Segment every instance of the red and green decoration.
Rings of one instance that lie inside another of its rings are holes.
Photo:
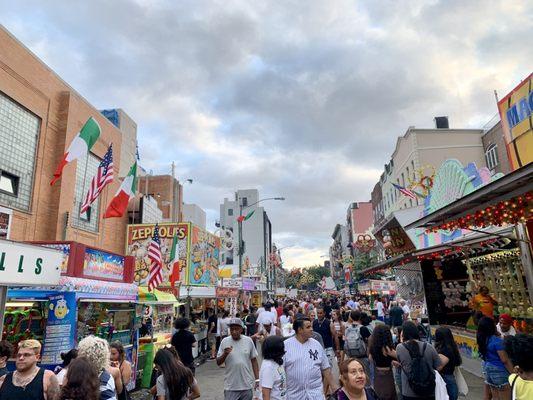
[[[255,210],[254,210],[250,212],[245,216],[244,215],[240,215],[237,219],[238,222],[243,223],[241,222],[249,220],[252,216],[254,214]]]
[[[491,226],[513,225],[518,223],[525,222],[533,216],[533,192],[529,192],[525,194],[505,201],[501,201],[496,204],[468,214],[463,217],[426,229],[426,233],[435,232],[440,230],[453,231],[458,229],[481,228],[485,228]]]

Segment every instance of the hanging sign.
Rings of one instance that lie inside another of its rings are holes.
[[[76,294],[72,292],[68,292],[49,297],[48,315],[41,362],[44,365],[57,365],[62,364],[61,353],[66,352],[75,347],[77,316],[77,311]]]
[[[216,294],[217,298],[225,298],[238,297],[239,293],[239,289],[235,288],[216,287]]]
[[[48,285],[53,286],[59,283],[61,271],[62,253],[58,251],[37,246],[6,241],[0,241],[0,281],[2,285],[9,286],[27,286],[38,285],[36,286]]]
[[[238,277],[236,278],[223,278],[222,281],[222,287],[229,288],[234,288],[241,289],[243,285],[243,282],[242,278]]]
[[[84,277],[98,279],[107,279],[121,281],[124,279],[124,258],[125,257],[90,248],[87,248],[85,254],[83,273]]]

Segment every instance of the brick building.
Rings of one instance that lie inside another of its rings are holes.
[[[5,184],[0,185],[0,205],[9,215],[9,238],[18,241],[52,241],[71,240],[123,254],[127,217],[104,220],[100,217],[121,183],[117,179],[104,190],[98,201],[93,204],[91,215],[86,218],[79,215],[79,208],[88,189],[88,185],[109,145],[113,142],[115,170],[121,170],[121,132],[80,95],[6,30],[0,26],[0,175]],[[61,180],[51,187],[50,181],[56,168],[69,144],[90,116],[96,119],[102,130],[100,137],[88,156],[66,166]]]
[[[159,209],[163,212],[163,222],[182,222],[183,186],[171,175],[146,175],[139,177],[139,192],[143,194],[151,196],[157,201]]]

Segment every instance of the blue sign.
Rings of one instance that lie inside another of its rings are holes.
[[[46,365],[57,365],[62,364],[61,353],[66,352],[75,347],[77,320],[77,309],[76,294],[72,292],[68,292],[55,295],[49,296],[48,315],[42,354],[41,360],[41,364]]]

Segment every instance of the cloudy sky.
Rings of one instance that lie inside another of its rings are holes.
[[[258,188],[262,197],[285,196],[287,201],[265,203],[279,245],[287,267],[303,266],[324,261],[335,224],[344,220],[349,202],[369,200],[371,190],[393,150],[397,137],[404,134],[408,126],[433,127],[433,116],[448,114],[452,128],[480,128],[497,113],[493,90],[503,95],[532,71],[533,2],[529,1],[400,1],[258,1],[156,1],[15,1],[0,0],[1,23],[97,108],[121,107],[137,122],[142,166],[157,173],[169,173],[171,161],[176,161],[178,179],[194,178],[194,184],[185,186],[185,201],[199,204],[208,212],[208,226],[213,230],[220,202],[239,188]]]

